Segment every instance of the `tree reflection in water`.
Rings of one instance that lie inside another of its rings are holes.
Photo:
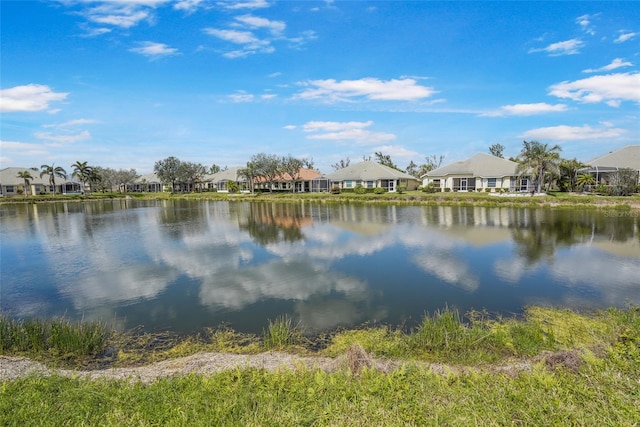
[[[281,242],[293,242],[304,240],[304,235],[301,230],[302,226],[309,225],[313,222],[312,217],[304,215],[302,205],[294,204],[254,203],[250,205],[249,212],[245,221],[239,224],[240,229],[247,231],[257,244],[264,245]]]

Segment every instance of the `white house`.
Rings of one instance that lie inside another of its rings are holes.
[[[478,153],[468,159],[452,163],[433,170],[423,176],[423,186],[432,185],[443,191],[493,191],[501,190],[518,191],[530,191],[535,187],[529,178],[525,176],[519,177],[517,171],[518,163],[492,155],[483,153]]]
[[[597,183],[608,183],[611,175],[621,169],[631,169],[636,171],[640,175],[640,145],[630,145],[597,157],[589,161],[585,162],[589,167],[582,170],[580,172],[593,174]]]

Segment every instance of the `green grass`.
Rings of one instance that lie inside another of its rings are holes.
[[[265,349],[270,350],[281,350],[301,344],[303,340],[303,331],[300,324],[294,324],[292,319],[286,315],[277,317],[274,321],[269,320],[267,328],[263,330],[263,341]]]
[[[169,377],[147,384],[132,380],[91,380],[74,377],[32,375],[0,384],[0,425],[12,426],[103,425],[239,425],[345,425],[460,425],[547,425],[632,426],[640,424],[640,307],[582,313],[561,309],[529,307],[522,319],[494,317],[482,312],[469,313],[465,319],[454,309],[445,309],[428,316],[414,330],[405,331],[382,327],[343,331],[332,336],[330,344],[321,355],[346,356],[356,348],[374,355],[407,359],[407,365],[388,372],[377,371],[365,365],[355,374],[348,365],[333,373],[296,367],[274,371],[238,368],[211,375],[193,375]],[[225,328],[206,330],[199,336],[169,344],[160,352],[167,357],[213,348],[258,351],[262,348],[300,349],[300,331],[290,318],[283,316],[269,322],[261,343]],[[46,351],[51,326],[46,322],[1,320],[2,344],[11,343],[11,348],[37,352]],[[423,360],[437,360],[451,364],[446,373],[437,373],[419,363]],[[164,339],[148,335],[133,334],[128,339],[147,346]],[[502,370],[497,367],[527,361],[529,369]],[[73,323],[58,321],[77,332],[84,329]],[[463,369],[455,369],[456,362],[472,365]],[[127,334],[108,339],[112,344]],[[57,334],[63,341],[76,342]],[[575,359],[562,359],[567,354]]]
[[[436,374],[427,369],[409,366],[387,373],[364,369],[357,377],[345,371],[334,373],[311,370],[282,370],[274,372],[252,369],[232,370],[212,375],[165,378],[148,385],[138,382],[33,376],[3,383],[0,389],[0,424],[7,426],[103,425],[107,426],[136,425],[244,426],[303,425],[325,426],[402,425],[443,425],[464,426],[541,425],[632,426],[640,423],[639,367],[628,360],[620,362],[609,356],[596,362],[584,364],[578,372],[548,370],[543,364],[535,365],[530,372],[523,372],[514,376],[492,372]]]
[[[0,349],[2,354],[23,354],[38,358],[58,359],[62,360],[69,359],[84,359],[95,356],[106,348],[112,332],[106,325],[94,322],[72,322],[66,319],[52,319],[48,320],[30,319],[16,320],[0,314]]]

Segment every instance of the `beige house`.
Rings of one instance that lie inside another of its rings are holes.
[[[216,173],[205,176],[203,180],[206,184],[208,190],[214,190],[218,192],[228,192],[227,185],[228,182],[235,182],[242,191],[246,191],[250,190],[248,183],[245,177],[241,176],[240,171],[245,167],[237,166],[220,171]]]
[[[149,174],[143,175],[137,178],[135,182],[127,185],[127,191],[140,192],[160,192],[164,191],[165,187],[155,173],[151,173]]]
[[[9,167],[0,170],[0,197],[27,196],[33,196],[45,194],[53,194],[54,190],[49,181],[49,175],[44,175],[40,178],[40,171],[27,168],[13,167]],[[59,194],[78,194],[82,193],[81,183],[70,180],[66,180],[56,177],[56,184],[55,192]],[[18,177],[19,172],[28,172],[34,178],[29,180],[29,184],[25,189],[25,183],[24,179]]]
[[[441,191],[488,191],[493,192],[501,190],[506,191],[531,191],[535,186],[527,176],[519,177],[516,171],[519,164],[510,160],[483,153],[479,153],[466,160],[452,163],[433,170],[423,176],[423,186],[433,185]]]
[[[360,185],[366,189],[379,188],[383,188],[390,192],[396,192],[399,186],[405,186],[407,190],[414,190],[418,188],[420,180],[406,173],[380,164],[372,161],[364,161],[344,168],[327,175],[327,177],[331,182],[332,186],[342,189],[352,189]]]
[[[638,172],[640,180],[640,145],[630,145],[617,150],[612,151],[586,162],[589,167],[580,171],[594,175],[597,184],[602,183],[606,184],[609,183],[610,177],[620,169],[631,169]]]

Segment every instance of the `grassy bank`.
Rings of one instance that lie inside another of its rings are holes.
[[[495,370],[479,361],[474,365],[485,369],[449,369],[443,374],[410,362],[399,369],[383,372],[365,367],[357,371],[347,368],[332,373],[294,367],[273,372],[255,369],[234,369],[211,375],[191,375],[161,379],[150,384],[119,380],[91,380],[58,376],[30,376],[3,383],[0,389],[0,425],[11,425],[299,425],[582,425],[605,426],[638,425],[640,419],[640,309],[611,310],[583,315],[568,311],[532,308],[523,320],[490,320],[478,315],[469,323],[461,323],[454,311],[446,311],[425,319],[422,325],[409,334],[380,328],[341,332],[335,335],[322,354],[339,354],[356,341],[375,354],[399,355],[414,362],[423,359],[470,361],[468,355],[476,345],[493,354],[489,359],[506,360],[540,353],[542,348],[567,350],[552,356],[529,359],[530,369],[512,372]],[[273,336],[290,337],[295,325],[277,320],[280,324],[269,332],[271,343],[278,342],[284,348],[299,349],[301,338],[281,341]]]
[[[271,193],[267,192],[253,194],[249,193],[235,194],[211,192],[177,194],[167,193],[96,193],[88,195],[31,196],[27,198],[10,198],[0,199],[0,203],[40,203],[58,201],[86,201],[130,198],[136,200],[185,200],[266,201],[298,202],[303,201],[325,203],[358,203],[381,204],[468,205],[488,207],[505,206],[528,207],[559,206],[598,207],[614,207],[626,209],[632,208],[640,209],[640,195],[625,197],[604,196],[593,194],[553,192],[546,195],[533,197],[525,195],[515,197],[493,196],[487,193],[474,192],[426,193],[420,191],[409,191],[404,193],[360,194],[345,192],[339,194],[319,193],[291,193],[287,192]]]

